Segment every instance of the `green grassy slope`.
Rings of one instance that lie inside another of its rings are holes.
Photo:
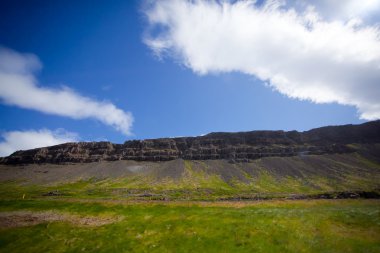
[[[317,155],[290,157],[268,157],[245,163],[231,163],[225,160],[150,162],[123,161],[65,165],[51,165],[0,166],[0,252],[272,252],[380,252],[380,200],[282,200],[295,195],[314,195],[328,192],[355,191],[380,192],[380,165],[373,154],[359,152],[349,154]],[[259,198],[280,198],[264,201],[217,201],[215,200]]]
[[[376,162],[363,157],[357,153],[328,155],[287,157],[271,157],[255,160],[249,163],[230,163],[225,160],[188,161],[180,160],[156,163],[127,161],[68,165],[50,165],[17,167],[9,166],[0,168],[0,177],[3,181],[0,185],[0,199],[30,199],[41,198],[49,192],[61,198],[107,198],[130,199],[153,199],[213,200],[235,198],[267,198],[292,196],[296,194],[310,195],[331,192],[354,191],[372,191],[379,192],[380,186],[380,165]]]

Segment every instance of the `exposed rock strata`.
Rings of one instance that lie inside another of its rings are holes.
[[[315,154],[348,153],[354,150],[346,144],[357,143],[380,143],[380,121],[374,121],[358,125],[333,126],[314,129],[305,132],[289,131],[259,131],[232,133],[211,133],[207,135],[198,137],[167,138],[127,141],[123,144],[113,144],[109,142],[89,142],[69,143],[48,147],[16,152],[9,156],[1,159],[0,163],[9,164],[52,163],[75,163],[122,160],[151,161],[166,161],[180,158],[193,160],[226,159],[233,161],[246,161],[263,157],[274,156],[299,156]]]

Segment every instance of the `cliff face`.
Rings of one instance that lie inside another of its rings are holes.
[[[211,133],[207,135],[198,137],[169,138],[127,141],[123,144],[113,144],[109,142],[90,142],[68,143],[54,146],[23,151],[18,151],[7,157],[1,158],[0,163],[9,164],[54,163],[75,163],[122,160],[151,161],[166,161],[180,158],[190,160],[226,159],[239,162],[270,156],[293,156],[317,154],[347,153],[354,151],[347,144],[356,143],[367,144],[380,143],[380,120],[359,125],[334,126],[319,128],[304,132],[290,131],[258,131],[234,133]]]

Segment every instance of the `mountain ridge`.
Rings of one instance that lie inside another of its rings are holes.
[[[50,163],[54,164],[71,163],[81,163],[124,160],[147,161],[168,161],[177,159],[192,160],[213,160],[224,159],[233,162],[244,162],[265,157],[285,157],[309,155],[334,154],[350,153],[355,151],[351,144],[356,143],[367,144],[380,143],[380,119],[358,125],[327,126],[301,132],[295,131],[286,131],[278,130],[274,131],[264,130],[232,133],[228,132],[214,132],[203,136],[189,137],[164,138],[126,141],[122,144],[114,144],[110,142],[73,142],[47,147],[17,151],[9,156],[0,159],[1,164],[31,164]]]

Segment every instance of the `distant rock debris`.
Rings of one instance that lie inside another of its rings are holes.
[[[42,194],[42,196],[62,196],[63,194],[57,190],[53,191],[52,191]]]

